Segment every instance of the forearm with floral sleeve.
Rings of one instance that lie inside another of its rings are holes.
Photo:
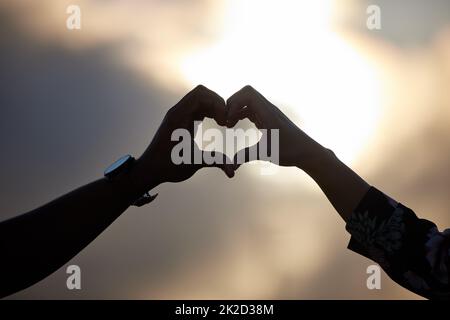
[[[346,226],[347,231],[352,235],[348,248],[378,263],[393,280],[404,287],[424,297],[431,299],[450,299],[449,273],[450,239],[450,228],[440,233],[435,224],[427,220],[419,219],[412,210],[397,202],[372,186],[351,215]]]

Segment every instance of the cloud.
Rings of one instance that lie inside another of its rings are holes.
[[[101,176],[104,167],[122,154],[142,152],[155,132],[166,110],[180,99],[186,88],[170,75],[174,59],[184,51],[214,38],[219,31],[214,19],[220,20],[220,7],[209,1],[193,2],[180,0],[124,3],[120,1],[82,1],[85,22],[83,34],[69,36],[64,28],[64,2],[3,2],[0,14],[0,28],[2,43],[0,54],[1,109],[0,114],[0,217],[4,219],[38,206],[64,193]],[[244,298],[377,298],[415,297],[390,282],[381,293],[368,292],[365,287],[365,268],[371,262],[345,250],[347,238],[344,226],[319,190],[305,174],[295,169],[281,169],[279,181],[257,175],[259,168],[246,166],[230,181],[217,169],[200,170],[191,180],[178,184],[167,184],[157,187],[160,195],[149,207],[129,210],[71,262],[82,266],[83,290],[78,293],[69,292],[64,286],[66,275],[63,269],[11,298],[232,298],[238,296]],[[441,66],[449,61],[444,57],[435,69],[430,61],[444,54],[445,39],[433,48],[424,47],[420,54],[399,48],[386,53],[393,65],[402,65],[391,74],[412,70],[407,76],[394,78],[393,102],[385,111],[384,124],[380,126],[374,143],[369,145],[366,160],[357,166],[374,184],[418,211],[439,222],[441,226],[448,225],[449,156],[448,107],[448,91],[434,87],[432,83],[443,83],[439,77]],[[442,97],[426,105],[429,96]],[[378,48],[380,43],[368,41]],[[431,82],[422,81],[425,75]]]

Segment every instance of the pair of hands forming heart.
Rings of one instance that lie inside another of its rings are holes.
[[[305,134],[276,107],[255,90],[247,86],[237,92],[225,102],[221,97],[203,86],[198,86],[188,94],[168,112],[150,145],[132,167],[128,174],[117,176],[119,183],[110,183],[109,179],[100,179],[77,189],[47,204],[27,213],[0,223],[0,238],[2,261],[0,265],[0,298],[36,283],[65,264],[97,236],[134,202],[138,199],[138,205],[152,200],[155,196],[149,196],[148,191],[165,182],[178,182],[189,178],[198,170],[204,167],[218,167],[231,178],[243,158],[238,156],[239,161],[230,161],[220,164],[175,164],[172,160],[172,151],[178,142],[172,141],[172,133],[177,129],[187,129],[193,139],[195,122],[201,121],[206,117],[213,118],[220,125],[232,128],[239,120],[248,118],[261,130],[278,129],[278,163],[283,166],[297,166],[308,174],[315,180],[344,220],[348,221],[354,209],[371,187],[352,170],[339,161],[336,157]],[[191,141],[191,147],[197,145]],[[258,144],[249,148],[257,148]]]
[[[247,118],[255,124],[258,129],[279,129],[279,166],[298,166],[302,169],[317,143],[309,137],[301,130],[275,106],[257,91],[250,86],[246,86],[234,94],[226,101],[214,92],[203,86],[199,85],[185,96],[173,107],[167,113],[162,123],[150,145],[138,160],[134,171],[135,181],[139,181],[140,188],[148,190],[163,182],[179,182],[190,178],[195,172],[204,167],[217,167],[224,171],[227,176],[231,178],[239,166],[234,155],[234,161],[225,161],[221,164],[174,164],[171,158],[171,151],[177,142],[171,141],[171,136],[173,131],[180,128],[187,129],[194,138],[194,122],[201,121],[206,117],[214,119],[219,125],[231,128],[235,126],[238,121]],[[251,148],[259,147],[255,145],[239,152],[249,152]],[[198,149],[196,143],[191,144]],[[208,151],[200,151],[204,153]]]

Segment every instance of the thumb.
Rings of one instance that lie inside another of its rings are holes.
[[[258,141],[258,143],[240,150],[236,153],[233,159],[233,168],[235,172],[242,164],[253,161],[258,160],[259,160],[259,147],[260,143]]]
[[[220,152],[214,151],[203,151],[203,163],[202,167],[215,167],[220,169],[230,178],[234,177],[235,173],[234,165],[233,161],[224,154]]]

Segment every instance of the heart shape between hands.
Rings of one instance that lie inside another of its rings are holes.
[[[183,116],[193,122],[188,124],[184,121],[178,121],[181,128],[175,128],[171,138],[172,142],[183,140],[172,148],[171,157],[172,162],[177,165],[184,164],[193,164],[201,167],[208,166],[220,167],[230,177],[234,175],[234,171],[243,163],[255,160],[263,160],[278,164],[278,129],[269,129],[277,131],[273,134],[263,127],[260,118],[265,116],[264,105],[265,100],[261,100],[258,92],[250,87],[244,87],[228,99],[226,104],[219,95],[203,86],[199,86],[189,93],[174,107],[175,111],[169,112],[173,118],[173,114],[179,114],[181,110],[191,110],[188,116],[185,111]],[[242,119],[241,126],[237,126]]]
[[[230,159],[235,159],[238,153],[243,151],[247,148],[254,148],[260,140],[263,133],[247,118],[238,122],[234,127],[220,126],[214,118],[206,118],[197,124],[194,140],[200,150],[208,152],[220,152]]]
[[[226,102],[219,95],[203,86],[197,86],[168,111],[160,127],[148,148],[139,159],[141,169],[136,171],[136,176],[144,175],[153,177],[151,183],[155,185],[166,182],[178,182],[186,180],[202,168],[209,167],[215,167],[221,169],[230,179],[241,164],[255,160],[259,160],[279,164],[279,127],[283,127],[283,133],[290,121],[273,105],[255,90],[247,86],[240,90],[229,98]],[[288,144],[285,145],[280,165],[290,165],[284,158]],[[235,127],[238,122],[244,120],[245,127]],[[144,176],[142,184],[146,185],[150,182]],[[272,171],[277,166],[270,166]],[[204,121],[206,118],[213,119]]]

